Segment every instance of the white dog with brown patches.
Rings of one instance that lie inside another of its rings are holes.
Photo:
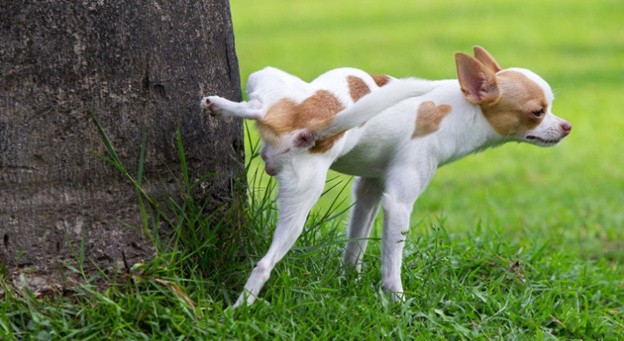
[[[249,102],[236,103],[216,96],[203,97],[201,105],[213,115],[255,119],[264,144],[262,154],[268,174],[278,176],[279,219],[270,248],[253,270],[235,306],[253,303],[276,263],[282,259],[301,233],[309,211],[322,193],[327,172],[330,168],[356,177],[353,187],[354,203],[347,234],[348,239],[343,258],[344,265],[360,271],[362,255],[366,248],[371,226],[381,204],[384,211],[382,251],[382,287],[396,299],[402,299],[401,265],[405,231],[409,228],[413,204],[429,183],[438,167],[471,153],[509,141],[527,142],[541,146],[553,146],[570,133],[572,125],[551,113],[553,94],[548,84],[536,74],[526,69],[514,68],[502,70],[489,53],[479,46],[474,48],[474,57],[459,52],[455,55],[458,80],[433,81],[414,79],[395,79],[387,76],[371,75],[357,69],[343,68],[327,72],[310,83],[271,67],[251,74],[248,83]]]

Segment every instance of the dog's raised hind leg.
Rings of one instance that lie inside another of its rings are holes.
[[[307,155],[305,160],[295,160],[296,167],[289,167],[284,169],[277,174],[279,186],[278,194],[279,208],[279,217],[270,248],[264,257],[257,263],[245,285],[244,290],[234,305],[236,307],[245,304],[249,305],[254,302],[263,286],[269,278],[274,267],[287,253],[301,234],[308,214],[322,193],[327,171],[330,165],[323,165],[322,161],[318,162]]]
[[[262,104],[259,100],[255,99],[248,102],[234,102],[218,96],[208,96],[203,98],[200,103],[201,108],[208,111],[212,115],[228,117],[236,117],[246,119],[252,119],[256,120],[263,117]]]

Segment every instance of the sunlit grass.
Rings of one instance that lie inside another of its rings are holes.
[[[582,254],[587,252],[587,235],[600,234],[606,243],[624,239],[624,218],[619,206],[624,200],[624,160],[619,143],[624,135],[624,118],[621,113],[624,101],[624,35],[619,19],[624,12],[624,3],[613,1],[586,2],[572,1],[487,2],[481,1],[369,1],[313,2],[295,1],[277,4],[240,0],[232,4],[242,78],[267,65],[274,65],[308,80],[329,69],[340,66],[354,66],[375,72],[383,72],[398,76],[415,76],[434,79],[455,78],[454,51],[470,52],[472,46],[478,44],[488,48],[503,67],[518,66],[532,69],[548,80],[556,94],[553,111],[573,124],[573,133],[559,147],[544,149],[532,146],[512,144],[469,157],[441,169],[430,187],[417,203],[413,218],[417,228],[427,227],[443,217],[447,229],[464,233],[480,223],[511,238],[539,234],[575,251],[584,243]],[[602,242],[597,242],[590,248],[599,254],[603,251]]]

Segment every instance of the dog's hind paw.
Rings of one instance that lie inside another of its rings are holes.
[[[211,115],[215,116],[220,114],[219,111],[219,107],[217,103],[220,98],[217,96],[209,96],[201,99],[200,106],[202,109],[206,111]]]

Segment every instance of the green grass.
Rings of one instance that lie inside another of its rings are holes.
[[[624,164],[622,149],[624,94],[624,2],[616,1],[549,0],[516,2],[454,1],[322,1],[232,0],[232,11],[242,78],[269,64],[308,79],[336,66],[355,66],[372,72],[437,79],[454,77],[453,52],[470,50],[475,43],[488,48],[502,66],[527,66],[547,79],[556,93],[554,112],[573,123],[573,133],[559,146],[547,149],[515,144],[478,154],[442,168],[415,207],[403,264],[406,304],[392,304],[380,290],[379,257],[380,225],[373,233],[361,277],[341,274],[339,263],[348,190],[345,178],[331,175],[327,193],[311,216],[301,240],[275,270],[255,306],[234,311],[226,308],[236,298],[254,262],[266,252],[276,218],[271,182],[262,172],[260,160],[249,159],[250,207],[243,211],[249,226],[230,226],[241,210],[222,212],[220,221],[201,209],[206,203],[187,195],[194,187],[180,162],[179,200],[170,200],[164,209],[141,191],[143,170],[126,170],[110,148],[106,158],[136,185],[145,231],[152,231],[159,221],[176,227],[174,242],[155,240],[160,250],[155,260],[112,275],[107,272],[89,276],[77,266],[67,270],[84,278],[85,284],[56,297],[42,298],[4,283],[5,299],[0,305],[0,339],[424,339],[620,339],[624,337]],[[248,130],[248,156],[257,148],[253,130]],[[179,137],[180,159],[184,160],[183,140]]]

